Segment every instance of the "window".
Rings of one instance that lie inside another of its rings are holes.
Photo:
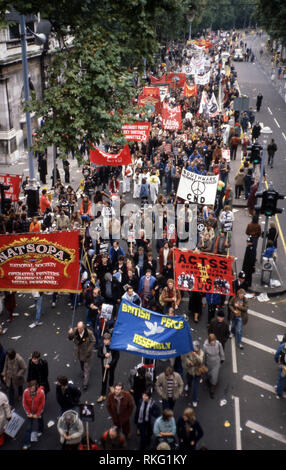
[[[20,39],[20,32],[18,23],[13,25],[9,25],[9,39],[11,40]]]

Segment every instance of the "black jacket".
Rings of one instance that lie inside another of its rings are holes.
[[[63,411],[66,411],[70,409],[74,408],[74,406],[78,405],[81,394],[80,390],[72,384],[68,384],[66,388],[63,389],[60,385],[56,385],[56,396],[58,404],[60,405]]]
[[[40,358],[38,364],[33,363],[32,359],[30,359],[28,365],[27,382],[31,381],[32,380],[36,380],[38,384],[39,385],[44,387],[45,393],[48,393],[50,390],[50,388],[48,380],[48,375],[49,373],[47,360]]]
[[[197,443],[204,433],[197,419],[193,424],[184,422],[183,417],[179,417],[177,424],[177,434],[179,442],[179,446],[180,450],[188,450],[195,449]],[[190,427],[189,434],[186,429],[186,424],[189,424]],[[194,445],[191,445],[191,442],[194,442]]]
[[[120,354],[118,350],[114,350],[112,349],[108,346],[106,346],[107,352],[112,354],[111,355],[112,359],[109,365],[110,365],[110,368],[115,368],[120,356]],[[104,346],[103,344],[99,347],[98,352],[98,356],[101,360],[103,365],[104,358],[104,355],[103,350]]]

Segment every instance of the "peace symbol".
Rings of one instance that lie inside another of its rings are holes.
[[[191,189],[192,187],[192,191],[195,195],[199,195],[198,196],[203,194],[205,190],[205,184],[202,182],[198,181],[194,181],[192,184]]]

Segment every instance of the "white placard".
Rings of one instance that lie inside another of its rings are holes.
[[[22,426],[25,420],[19,415],[15,412],[12,412],[12,416],[5,428],[5,434],[13,438],[15,438],[15,437]]]

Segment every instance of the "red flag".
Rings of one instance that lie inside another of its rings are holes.
[[[128,144],[127,145],[126,144],[120,153],[116,154],[109,154],[100,150],[97,148],[93,149],[95,150],[90,150],[90,161],[95,164],[99,165],[118,166],[127,165],[132,163],[132,160]]]
[[[176,131],[182,128],[181,111],[181,106],[179,105],[175,107],[172,108],[167,105],[164,102],[162,114],[163,124],[163,128],[165,129],[172,130],[176,130]]]
[[[189,86],[186,82],[184,86],[184,90],[183,92],[185,97],[189,97],[196,96],[197,94],[197,85],[195,84]]]
[[[160,89],[157,87],[143,87],[143,88],[142,92],[143,96],[160,96]]]
[[[30,233],[7,235],[0,235],[0,269],[1,291],[30,291],[77,292],[81,292],[81,286],[79,276],[79,238],[78,231],[72,231],[66,232],[39,233]]]
[[[167,74],[167,82],[171,84],[169,85],[173,88],[183,88],[186,81],[186,74],[184,73],[176,73],[172,72]]]

